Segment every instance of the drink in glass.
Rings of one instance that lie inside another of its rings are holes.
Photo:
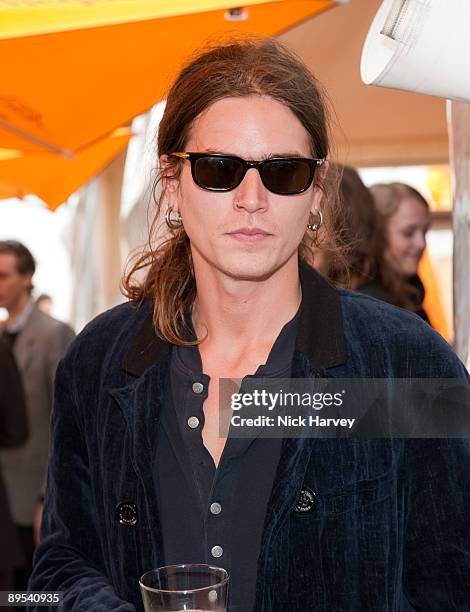
[[[182,564],[162,567],[145,573],[140,580],[140,584],[145,612],[226,612],[227,608],[228,586],[229,579],[228,572],[222,568],[204,564]]]

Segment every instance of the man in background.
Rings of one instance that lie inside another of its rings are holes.
[[[50,315],[52,311],[52,308],[53,304],[51,296],[47,294],[41,294],[36,300],[36,304],[41,311],[45,313]]]
[[[57,365],[74,336],[73,330],[67,325],[42,312],[35,304],[31,296],[33,287],[32,281],[36,266],[33,256],[25,246],[17,241],[0,241],[0,306],[8,310],[8,318],[0,330],[0,334],[12,349],[21,375],[25,395],[30,436],[28,442],[21,448],[1,451],[0,463],[5,481],[11,512],[22,545],[25,564],[16,573],[15,586],[16,590],[26,590],[34,547],[33,525],[35,510],[46,473],[49,433],[49,419],[52,405],[53,385]]]

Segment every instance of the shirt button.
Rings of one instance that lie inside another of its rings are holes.
[[[192,389],[195,394],[200,394],[203,392],[204,388],[203,384],[199,382],[196,382],[192,384]]]
[[[211,552],[212,556],[215,558],[220,558],[223,554],[223,549],[221,546],[215,545],[217,546],[212,547]]]
[[[187,422],[189,427],[192,429],[194,429],[198,427],[199,425],[199,420],[197,417],[193,416],[191,417],[189,417]]]
[[[216,502],[215,502],[211,504],[210,509],[211,514],[216,515],[220,514],[222,507],[220,503]]]

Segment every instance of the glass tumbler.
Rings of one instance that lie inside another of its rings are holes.
[[[139,581],[144,605],[145,612],[227,612],[228,585],[229,579],[228,572],[222,568],[210,565],[200,564],[181,564],[162,567],[145,573]]]

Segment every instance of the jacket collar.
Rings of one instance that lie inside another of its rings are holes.
[[[306,357],[314,368],[329,368],[346,363],[346,344],[344,335],[343,320],[339,292],[314,269],[303,262],[299,263],[299,273],[302,290],[302,300],[299,327],[296,343],[296,350]],[[171,345],[157,336],[153,326],[152,312],[151,311],[135,336],[124,358],[123,369],[128,373],[134,376],[139,377],[150,367],[168,357]]]

